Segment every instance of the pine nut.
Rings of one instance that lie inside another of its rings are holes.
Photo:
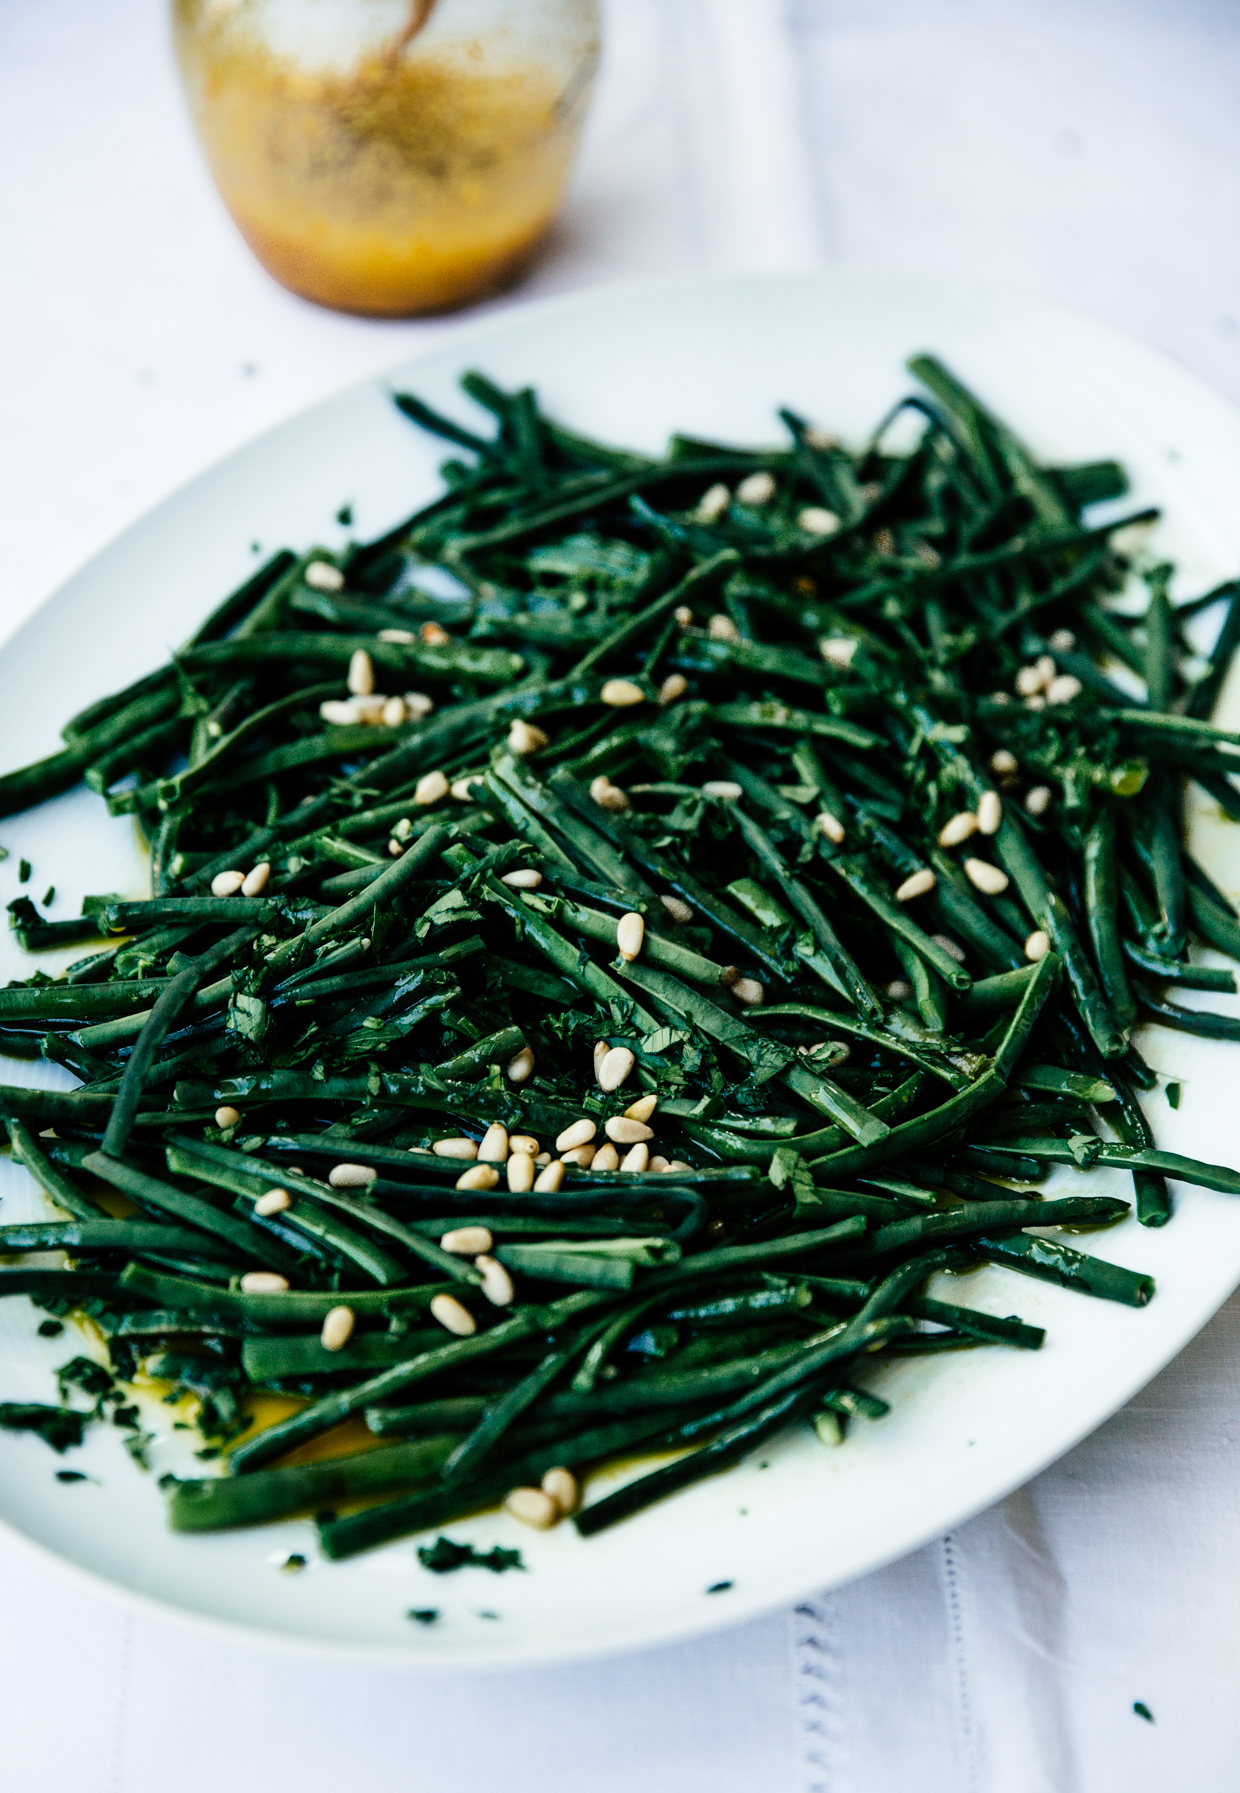
[[[404,816],[397,821],[392,830],[392,835],[398,842],[405,843],[410,839],[413,833],[413,824],[409,816]]]
[[[396,696],[389,698],[384,702],[380,717],[382,725],[391,728],[400,726],[407,720],[407,708],[403,698]]]
[[[571,1124],[559,1134],[555,1143],[557,1154],[589,1143],[596,1137],[597,1129],[595,1121],[588,1117],[583,1117]]]
[[[964,870],[971,883],[986,895],[998,895],[1008,888],[1009,879],[1001,869],[989,862],[975,858],[969,858],[964,861]]]
[[[700,789],[704,797],[722,800],[733,801],[740,799],[743,794],[742,787],[733,781],[727,780],[710,780],[703,783]]]
[[[645,1142],[639,1142],[631,1147],[620,1162],[620,1172],[625,1173],[643,1173],[647,1170],[649,1158],[649,1148]]]
[[[835,513],[823,507],[812,506],[802,509],[797,516],[798,527],[805,533],[825,538],[835,534],[840,529],[840,519]]]
[[[1047,654],[1039,657],[1036,663],[1036,669],[1041,677],[1044,690],[1056,675],[1057,670],[1055,662],[1051,655]]]
[[[649,1158],[647,1169],[651,1173],[661,1174],[666,1172],[669,1168],[669,1161],[661,1155],[654,1155]]]
[[[618,922],[616,940],[618,953],[626,962],[631,962],[639,956],[642,950],[645,930],[645,923],[641,913],[629,912],[622,916]]]
[[[421,624],[419,633],[422,644],[430,646],[445,646],[450,644],[451,638],[447,630],[436,621],[430,620]]]
[[[257,1294],[287,1292],[290,1287],[288,1280],[277,1273],[261,1270],[244,1273],[240,1279],[240,1291],[245,1294]]]
[[[490,1190],[499,1183],[499,1173],[492,1164],[482,1163],[475,1163],[458,1177],[455,1184],[456,1189],[475,1190]]]
[[[935,887],[937,881],[935,873],[927,868],[923,868],[905,879],[894,892],[895,900],[900,903],[905,903],[926,894]]]
[[[817,815],[814,825],[834,844],[839,844],[845,839],[845,829],[839,820],[830,812],[823,810]]]
[[[510,1149],[506,1127],[501,1123],[493,1121],[488,1128],[478,1149],[478,1160],[490,1163],[504,1163],[507,1159]]]
[[[629,796],[620,788],[604,778],[594,780],[590,791],[598,805],[606,810],[617,812],[629,811],[632,806]]]
[[[813,448],[821,450],[831,450],[839,447],[839,441],[835,436],[819,427],[812,427],[804,432],[804,440],[807,445]]]
[[[1040,711],[1046,707],[1046,699],[1042,693],[1038,692],[1025,698],[1024,707],[1031,711]]]
[[[435,706],[434,701],[428,694],[417,692],[406,692],[403,699],[409,718],[413,720],[421,720],[434,711]]]
[[[515,754],[521,756],[532,754],[548,744],[548,737],[542,730],[518,717],[511,725],[507,739],[508,749]]]
[[[856,639],[849,637],[822,638],[819,643],[820,653],[826,662],[842,669],[847,669],[851,664],[858,646]]]
[[[1052,633],[1048,640],[1048,645],[1054,653],[1069,653],[1076,647],[1076,636],[1069,628],[1059,628]]]
[[[694,621],[694,613],[690,607],[683,605],[676,607],[673,613],[675,622],[682,628],[691,627]]]
[[[729,643],[740,640],[740,632],[734,620],[725,613],[715,613],[708,619],[707,632],[709,639]]]
[[[554,1500],[562,1516],[570,1516],[576,1509],[580,1500],[580,1489],[576,1478],[567,1468],[557,1466],[547,1471],[541,1479],[542,1490]]]
[[[1061,674],[1052,679],[1046,689],[1046,699],[1049,704],[1066,704],[1075,700],[1080,694],[1083,688],[1080,680],[1069,674]]]
[[[584,1170],[591,1168],[596,1154],[596,1148],[591,1144],[576,1147],[562,1153],[562,1159],[565,1165],[571,1165]]]
[[[612,1116],[606,1121],[604,1130],[608,1139],[618,1145],[628,1146],[650,1140],[653,1136],[653,1131],[647,1124],[622,1116]]]
[[[362,719],[360,711],[352,702],[340,700],[324,700],[319,707],[320,718],[331,725],[340,726],[349,726],[358,724]]]
[[[526,1046],[511,1059],[506,1068],[506,1075],[509,1081],[515,1084],[523,1083],[531,1077],[535,1068],[535,1056],[531,1048]]]
[[[540,1150],[539,1141],[534,1137],[529,1135],[515,1134],[509,1137],[509,1148],[510,1154],[516,1154],[527,1155],[533,1158],[537,1156]]]
[[[384,708],[388,700],[383,694],[360,694],[351,698],[350,703],[357,721],[367,725],[381,725]]]
[[[412,631],[401,628],[385,628],[378,631],[378,639],[382,642],[399,645],[409,645],[415,643],[417,637]]]
[[[744,478],[736,489],[736,498],[739,502],[748,506],[763,506],[774,497],[776,490],[776,482],[770,471],[758,471]]]
[[[614,1145],[607,1143],[597,1151],[591,1168],[596,1171],[615,1171],[619,1168],[620,1162],[619,1155]]]
[[[324,1318],[319,1341],[325,1349],[333,1352],[341,1350],[348,1342],[353,1333],[355,1325],[355,1315],[353,1310],[345,1304],[331,1309]]]
[[[597,1040],[593,1048],[593,1068],[596,1081],[603,1061],[610,1050],[610,1046],[606,1040]]]
[[[507,1184],[510,1191],[516,1193],[525,1193],[532,1189],[535,1175],[535,1157],[526,1151],[512,1151],[506,1163]]]
[[[550,1164],[552,1160],[550,1151],[544,1150],[537,1155],[534,1160],[536,1166],[540,1168],[544,1168]]]
[[[502,875],[502,882],[512,888],[533,890],[539,888],[543,881],[543,875],[540,871],[530,868],[521,868]]]
[[[1029,935],[1024,944],[1025,955],[1028,960],[1035,962],[1043,958],[1050,949],[1051,944],[1049,934],[1044,930],[1038,929]]]
[[[433,1318],[450,1333],[463,1337],[473,1335],[477,1329],[476,1320],[467,1308],[452,1295],[440,1294],[431,1299],[430,1312]]]
[[[959,845],[978,829],[978,818],[973,812],[968,810],[959,812],[952,816],[938,833],[938,845],[943,848],[950,848]]]
[[[459,801],[473,801],[471,785],[479,781],[478,775],[474,774],[454,781],[450,788],[452,797]]]
[[[226,870],[216,874],[212,881],[211,892],[214,897],[225,898],[236,895],[241,889],[245,880],[245,874],[237,870]]]
[[[678,925],[684,925],[693,921],[695,913],[691,906],[676,896],[668,895],[661,895],[660,900],[672,922]]]
[[[483,1273],[483,1280],[480,1286],[481,1293],[493,1305],[503,1307],[511,1304],[515,1295],[515,1289],[509,1272],[498,1260],[484,1254],[475,1258],[475,1267]]]
[[[331,1186],[337,1188],[350,1188],[365,1187],[377,1177],[378,1173],[375,1168],[360,1164],[347,1162],[335,1165],[329,1173],[328,1181]]]
[[[1029,814],[1038,817],[1045,813],[1049,806],[1052,798],[1052,793],[1049,787],[1043,785],[1031,788],[1027,793],[1025,799],[1025,806]]]
[[[240,1122],[242,1117],[239,1111],[230,1105],[222,1105],[215,1110],[214,1123],[219,1129],[226,1129],[237,1126]]]
[[[1016,674],[1015,687],[1017,695],[1027,698],[1041,692],[1046,682],[1043,677],[1040,668],[1037,664],[1022,666]]]
[[[658,1095],[651,1093],[642,1096],[624,1110],[624,1117],[642,1123],[647,1123],[656,1110],[658,1103]]]
[[[450,787],[446,776],[440,769],[425,774],[418,779],[414,792],[413,801],[416,806],[426,806],[437,802],[447,795]]]
[[[932,940],[945,952],[958,963],[963,964],[966,957],[965,953],[958,943],[950,937],[943,934],[936,934],[931,936]]]
[[[687,678],[678,673],[672,673],[665,678],[660,686],[658,694],[658,701],[660,705],[667,706],[677,701],[684,695],[688,688]]]
[[[1005,749],[1000,749],[993,754],[990,761],[990,768],[997,776],[1007,777],[1016,773],[1018,769],[1018,762],[1014,754]]]
[[[388,852],[391,857],[400,857],[404,850],[404,847],[400,840],[393,838],[388,841]]]
[[[347,678],[348,689],[353,696],[367,696],[374,692],[375,686],[373,665],[367,650],[359,648],[351,655]]]
[[[302,575],[304,583],[314,589],[330,592],[335,592],[343,589],[345,582],[344,576],[338,568],[328,562],[317,560],[311,562],[306,566]]]
[[[692,514],[695,521],[709,525],[719,520],[729,507],[731,500],[731,494],[728,487],[721,483],[715,483],[703,494]]]
[[[735,1000],[743,1005],[756,1007],[765,1004],[765,989],[761,982],[751,977],[741,977],[732,985],[731,993]]]
[[[903,979],[893,979],[886,985],[885,993],[893,1002],[907,1002],[913,995],[912,985]]]
[[[474,1257],[492,1250],[493,1238],[489,1229],[483,1226],[466,1226],[447,1231],[439,1240],[441,1249],[451,1254]]]
[[[555,1499],[541,1488],[529,1487],[518,1487],[510,1491],[503,1502],[505,1511],[520,1523],[538,1530],[547,1530],[554,1526],[561,1516],[559,1506]]]
[[[613,678],[605,682],[600,691],[600,699],[604,704],[614,707],[630,707],[640,704],[646,700],[643,688],[631,680],[620,678]]]
[[[721,969],[718,981],[723,988],[730,991],[740,979],[741,974],[738,967],[729,964]]]
[[[241,894],[247,897],[256,897],[265,889],[271,874],[271,866],[269,862],[259,862],[245,877],[241,886]]]
[[[666,1165],[666,1171],[672,1174],[691,1173],[693,1167],[687,1163],[677,1159],[675,1159]]]
[[[984,835],[991,836],[997,833],[1002,821],[1002,802],[997,792],[990,790],[984,792],[978,802],[976,811],[979,831]]]
[[[281,1188],[273,1188],[262,1195],[255,1201],[254,1212],[261,1217],[268,1217],[286,1210],[292,1205],[289,1192]]]
[[[563,1184],[565,1173],[565,1165],[560,1159],[553,1159],[541,1171],[534,1184],[534,1193],[557,1192]]]
[[[440,1139],[432,1143],[431,1150],[437,1156],[447,1158],[474,1161],[478,1155],[478,1147],[475,1141],[462,1137]]]
[[[607,1052],[598,1067],[597,1076],[598,1083],[604,1091],[611,1092],[619,1088],[625,1081],[633,1069],[635,1057],[632,1051],[625,1047],[616,1047]]]

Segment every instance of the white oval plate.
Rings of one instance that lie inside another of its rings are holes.
[[[1101,1254],[1158,1276],[1153,1305],[1136,1312],[987,1268],[969,1282],[971,1300],[1048,1328],[1040,1354],[992,1349],[867,1371],[895,1409],[882,1423],[854,1423],[844,1449],[826,1450],[803,1430],[729,1472],[586,1543],[568,1525],[541,1536],[496,1513],[448,1527],[454,1537],[520,1546],[528,1573],[429,1575],[406,1540],[343,1566],[318,1561],[308,1521],[210,1537],[175,1537],[165,1529],[156,1473],[193,1464],[167,1408],[146,1412],[159,1435],[150,1476],[131,1466],[117,1434],[101,1427],[63,1461],[32,1436],[0,1435],[0,1517],[20,1535],[121,1590],[211,1621],[427,1668],[531,1664],[664,1643],[722,1626],[865,1573],[919,1546],[1023,1483],[1116,1411],[1192,1337],[1240,1281],[1240,1201],[1178,1187],[1173,1224],[1150,1233],[1131,1220],[1102,1239]],[[1240,415],[1160,355],[1082,320],[1006,298],[878,276],[834,275],[694,281],[593,294],[531,307],[476,326],[391,376],[451,413],[469,415],[455,377],[475,364],[506,385],[532,384],[557,418],[609,440],[657,451],[673,429],[746,442],[780,439],[774,408],[786,403],[855,442],[908,387],[904,357],[933,348],[1050,462],[1117,456],[1129,470],[1135,500],[1164,506],[1159,546],[1182,567],[1181,596],[1193,595],[1240,567]],[[251,547],[342,542],[335,512],[350,501],[361,538],[386,529],[438,490],[436,445],[402,420],[379,381],[347,391],[238,452],[132,528],[65,586],[0,653],[0,766],[55,750],[59,724],[80,705],[150,669],[255,562]],[[81,790],[0,825],[3,900],[17,894],[17,857],[33,862],[32,895],[56,884],[55,916],[74,914],[85,891],[146,892],[145,867],[129,821],[109,821],[99,800]],[[1160,1144],[1240,1165],[1233,1096],[1236,1050],[1153,1029],[1141,1049],[1184,1089],[1178,1113],[1159,1089],[1147,1099]],[[26,1300],[0,1302],[0,1399],[51,1399],[51,1370],[80,1346],[74,1334],[43,1341]],[[1197,806],[1197,847],[1224,886],[1240,883],[1240,864],[1222,826]],[[0,1174],[6,1220],[41,1212],[27,1175],[4,1159]],[[53,1082],[61,1073],[7,1060],[0,1077]],[[28,976],[31,965],[3,938],[0,976]],[[1123,1173],[1099,1171],[1087,1187],[1128,1193]],[[87,1469],[95,1482],[58,1485],[52,1472],[63,1465]],[[407,1611],[434,1606],[442,1616],[429,1627],[410,1622]],[[291,1551],[310,1559],[296,1575],[278,1568]]]

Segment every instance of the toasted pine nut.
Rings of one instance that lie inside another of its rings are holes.
[[[512,888],[521,889],[537,889],[543,883],[543,874],[538,870],[531,868],[521,868],[502,875],[501,881]]]
[[[509,1153],[527,1155],[533,1158],[537,1156],[540,1149],[539,1142],[534,1136],[519,1134],[514,1134],[509,1137]]]
[[[618,1169],[620,1164],[619,1155],[614,1145],[607,1143],[596,1152],[591,1169],[598,1171],[614,1171]]]
[[[384,708],[388,700],[383,694],[358,694],[349,700],[357,721],[367,725],[376,726],[381,724]]]
[[[244,879],[241,888],[241,894],[247,897],[256,897],[265,889],[271,874],[271,864],[265,861],[254,866]]]
[[[976,813],[978,830],[985,835],[993,835],[997,833],[1002,821],[1002,802],[997,792],[990,790],[984,792],[978,802]]]
[[[593,1048],[593,1067],[596,1080],[604,1060],[610,1050],[610,1046],[606,1040],[597,1040]]]
[[[524,1151],[512,1151],[506,1163],[507,1186],[512,1193],[526,1193],[532,1188],[535,1175],[534,1156]]]
[[[1043,958],[1050,949],[1051,944],[1049,934],[1044,930],[1038,929],[1029,935],[1024,944],[1025,955],[1028,960],[1035,962]]]
[[[407,720],[407,707],[402,697],[394,696],[385,700],[380,716],[380,722],[388,728],[401,726]]]
[[[401,628],[385,628],[378,631],[378,639],[386,643],[401,645],[413,644],[418,639],[412,631]]]
[[[361,713],[353,702],[341,700],[324,700],[319,707],[319,713],[322,720],[336,726],[349,726],[359,724],[362,719]]]
[[[638,1142],[632,1146],[621,1160],[619,1169],[623,1173],[641,1173],[647,1170],[649,1158],[649,1148],[645,1142]]]
[[[1036,817],[1044,814],[1050,804],[1052,796],[1050,788],[1044,785],[1031,788],[1027,793],[1025,799],[1025,807],[1030,814]]]
[[[673,1174],[688,1173],[692,1171],[692,1166],[685,1162],[674,1158],[666,1167],[666,1172]]]
[[[565,1165],[560,1159],[553,1159],[541,1171],[534,1184],[534,1193],[557,1192],[563,1183],[565,1174]]]
[[[691,627],[694,621],[694,613],[690,607],[683,605],[677,607],[673,613],[674,619],[681,628]]]
[[[725,989],[730,991],[740,980],[741,975],[738,967],[729,964],[721,970],[718,981]]]
[[[494,1165],[480,1162],[472,1165],[457,1178],[455,1185],[456,1189],[476,1190],[490,1190],[499,1183],[499,1174]]]
[[[413,801],[416,806],[427,806],[438,802],[448,794],[450,788],[448,779],[442,770],[435,770],[425,774],[419,778],[415,786]]]
[[[740,639],[740,632],[734,620],[725,613],[715,613],[708,619],[707,632],[709,639],[731,643]]]
[[[1057,628],[1048,639],[1048,645],[1054,653],[1064,653],[1071,652],[1076,644],[1075,634],[1069,628]]]
[[[700,787],[703,797],[729,801],[739,800],[743,794],[741,786],[733,781],[727,780],[708,780]]]
[[[436,1156],[471,1161],[478,1157],[478,1147],[475,1141],[462,1137],[440,1139],[433,1142],[431,1149]]]
[[[998,895],[1008,888],[1009,881],[1007,875],[998,867],[989,862],[975,858],[969,858],[964,861],[964,870],[971,883],[986,895]]]
[[[447,1330],[457,1336],[470,1336],[477,1331],[477,1323],[471,1312],[452,1295],[440,1294],[431,1299],[430,1312],[433,1318]]]
[[[596,1154],[596,1148],[591,1144],[585,1144],[571,1149],[561,1154],[563,1162],[567,1165],[573,1165],[584,1170],[591,1168]]]
[[[630,1119],[625,1116],[611,1116],[605,1123],[605,1131],[607,1138],[617,1145],[627,1146],[650,1140],[653,1136],[653,1130],[643,1122]]]
[[[1037,664],[1022,666],[1016,674],[1015,687],[1017,695],[1028,698],[1041,692],[1046,682]]]
[[[389,855],[395,858],[400,856],[404,851],[404,847],[402,843],[399,839],[393,838],[388,841],[388,851]]]
[[[714,523],[727,511],[731,501],[731,494],[728,487],[720,482],[709,487],[703,495],[692,514],[695,521],[706,524]]]
[[[345,583],[344,576],[340,570],[330,563],[322,560],[314,560],[307,565],[302,575],[304,582],[313,589],[332,592],[341,590]]]
[[[660,686],[658,694],[658,701],[660,705],[667,706],[677,701],[684,695],[688,688],[688,683],[684,676],[678,673],[672,673],[665,678]]]
[[[337,1188],[350,1188],[365,1187],[377,1177],[378,1173],[374,1167],[356,1163],[345,1162],[335,1165],[329,1173],[328,1181],[331,1186]]]
[[[1083,687],[1081,681],[1071,674],[1061,674],[1052,679],[1046,688],[1046,701],[1052,705],[1069,703],[1079,696]]]
[[[339,1351],[347,1344],[353,1333],[355,1325],[355,1313],[347,1304],[331,1308],[324,1318],[320,1336],[321,1345],[328,1351]]]
[[[819,640],[819,648],[823,659],[832,665],[845,669],[850,666],[858,646],[857,639],[850,637],[832,637]]]
[[[620,956],[628,962],[635,960],[641,953],[645,930],[645,923],[641,913],[629,912],[621,917],[617,925],[617,949]]]
[[[647,1170],[653,1173],[661,1174],[667,1171],[669,1167],[669,1161],[661,1155],[653,1155],[648,1159]]]
[[[453,781],[450,788],[452,797],[459,801],[473,801],[471,786],[478,781],[476,774]]]
[[[484,1226],[466,1226],[447,1231],[439,1240],[441,1249],[452,1254],[474,1257],[491,1250],[493,1238],[489,1229]]]
[[[561,1511],[554,1497],[540,1488],[530,1487],[518,1487],[510,1491],[503,1503],[505,1511],[521,1523],[538,1530],[551,1529],[561,1518]]]
[[[660,901],[664,907],[670,919],[677,925],[687,924],[693,921],[695,913],[691,906],[676,896],[664,894],[660,896]]]
[[[736,498],[740,503],[750,506],[760,506],[769,502],[775,496],[776,482],[770,471],[761,470],[754,473],[742,480],[736,489]]]
[[[529,755],[548,745],[548,737],[542,730],[522,719],[518,718],[511,724],[507,739],[507,744],[510,751],[518,755]]]
[[[219,1129],[226,1129],[234,1127],[240,1123],[242,1117],[239,1111],[230,1105],[222,1105],[215,1110],[214,1123]]]
[[[1046,698],[1040,691],[1025,698],[1024,703],[1025,708],[1032,711],[1040,711],[1046,707]]]
[[[971,811],[959,811],[949,819],[938,834],[939,847],[950,848],[962,843],[978,828],[978,817]]]
[[[280,1188],[273,1188],[259,1197],[254,1204],[255,1213],[263,1217],[268,1217],[286,1210],[291,1206],[291,1198],[287,1190]]]
[[[570,1125],[559,1134],[555,1143],[557,1154],[592,1141],[597,1133],[596,1123],[590,1117],[582,1117]]]
[[[635,1057],[632,1051],[625,1047],[616,1047],[607,1052],[599,1065],[597,1073],[598,1083],[604,1091],[610,1092],[619,1088],[625,1081],[633,1069]]]
[[[631,680],[620,678],[606,680],[599,693],[600,699],[603,703],[612,707],[629,707],[644,703],[646,695],[641,686]]]
[[[352,653],[347,676],[347,683],[350,693],[355,696],[367,696],[374,692],[375,686],[373,665],[367,650],[359,648]]]
[[[553,1498],[562,1516],[570,1516],[576,1509],[580,1500],[580,1489],[576,1477],[565,1467],[554,1467],[545,1473],[541,1481],[542,1490]]]
[[[825,538],[836,533],[840,527],[840,519],[836,514],[823,507],[810,506],[800,510],[797,519],[798,525],[803,532]]]
[[[436,621],[431,620],[423,623],[420,627],[419,633],[422,644],[430,646],[444,646],[450,644],[451,638],[447,630]]]
[[[992,756],[990,762],[990,768],[997,776],[1004,777],[1013,775],[1018,769],[1018,763],[1014,754],[1005,749],[999,749]]]
[[[288,1280],[283,1276],[273,1272],[259,1270],[245,1273],[240,1279],[240,1289],[242,1293],[249,1294],[273,1293],[286,1292],[290,1287]]]
[[[434,711],[435,706],[434,701],[428,694],[417,692],[406,692],[403,699],[408,716],[411,720],[421,720]]]
[[[493,1121],[488,1128],[478,1149],[478,1160],[490,1163],[504,1163],[507,1159],[510,1149],[507,1130],[503,1123]]]
[[[511,1277],[505,1266],[492,1257],[484,1254],[475,1258],[475,1267],[484,1273],[480,1289],[485,1298],[496,1306],[509,1306],[514,1299],[515,1289]]]
[[[658,1103],[658,1098],[656,1094],[651,1093],[642,1096],[624,1110],[624,1117],[642,1123],[647,1123],[656,1110]]]
[[[894,892],[895,900],[900,903],[904,903],[926,894],[935,887],[937,881],[935,873],[927,868],[923,868],[905,879]]]
[[[535,1056],[531,1048],[527,1046],[521,1049],[509,1062],[506,1068],[506,1075],[509,1081],[515,1084],[523,1083],[532,1076],[535,1066]]]
[[[211,892],[214,897],[225,898],[235,895],[242,889],[246,874],[236,870],[226,870],[216,874],[212,881]]]
[[[845,839],[845,830],[841,822],[828,811],[822,810],[815,819],[815,826],[834,844],[839,844]]]
[[[765,1002],[765,989],[761,982],[751,977],[741,977],[731,986],[731,993],[735,1000],[743,1005],[755,1007],[760,1006]]]

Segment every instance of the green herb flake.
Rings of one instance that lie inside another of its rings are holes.
[[[479,1553],[472,1544],[456,1542],[440,1534],[433,1545],[417,1547],[417,1557],[423,1567],[436,1574],[445,1574],[467,1567],[486,1569],[497,1575],[511,1570],[525,1570],[520,1551],[496,1545],[487,1553]]]

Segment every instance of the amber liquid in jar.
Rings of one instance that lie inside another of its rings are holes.
[[[500,285],[516,271],[545,232],[561,202],[599,55],[594,0],[533,3],[542,24],[560,23],[553,54],[504,23],[500,5],[492,28],[463,36],[452,31],[452,0],[415,8],[412,21],[429,12],[425,29],[381,37],[347,60],[302,54],[287,33],[266,31],[263,0],[173,0],[175,42],[190,107],[215,182],[235,222],[261,263],[287,288],[332,308],[373,315],[401,316],[453,307]],[[463,15],[478,24],[487,6],[476,4]]]

